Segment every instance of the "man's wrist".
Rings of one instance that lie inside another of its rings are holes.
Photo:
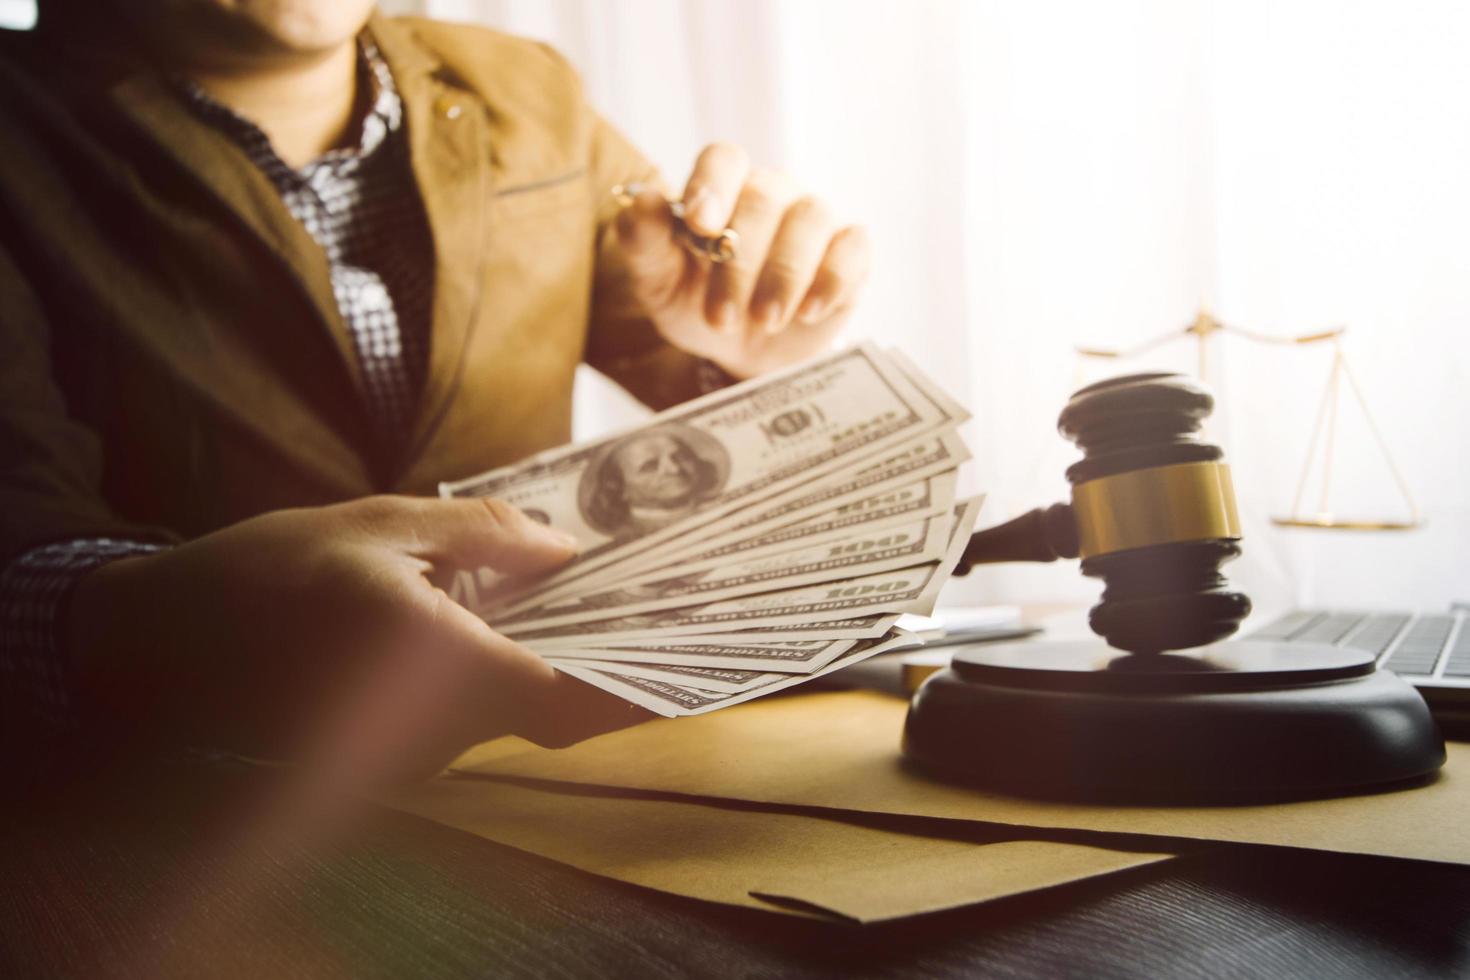
[[[70,669],[70,685],[79,702],[79,712],[93,721],[134,720],[146,714],[167,683],[164,654],[166,632],[155,611],[168,604],[167,591],[156,584],[158,566],[168,560],[167,551],[122,557],[84,573],[76,583],[65,608],[60,638]]]
[[[65,635],[68,612],[78,582],[95,570],[121,558],[157,550],[162,546],[131,539],[96,537],[56,541],[37,546],[18,555],[0,570],[0,700],[5,703],[0,715],[0,727],[37,725],[56,734],[76,727],[79,707]]]

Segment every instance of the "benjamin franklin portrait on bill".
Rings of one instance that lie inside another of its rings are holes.
[[[619,539],[629,539],[666,526],[694,512],[722,490],[729,476],[730,460],[723,446],[715,438],[681,423],[670,423],[614,441],[597,454],[584,472],[577,493],[582,517],[592,528]]]

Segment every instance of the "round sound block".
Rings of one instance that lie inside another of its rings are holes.
[[[1419,692],[1391,673],[1378,671],[1368,653],[1323,645],[1238,641],[1168,654],[1128,655],[1091,640],[1074,643],[1014,643],[957,651],[951,667],[931,677],[914,696],[905,726],[904,753],[923,771],[998,791],[1058,799],[1121,802],[1249,802],[1328,795],[1423,777],[1435,772],[1446,759],[1442,739]]]

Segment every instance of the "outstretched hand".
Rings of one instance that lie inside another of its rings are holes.
[[[119,726],[159,730],[196,744],[313,762],[369,780],[431,773],[472,744],[512,732],[546,746],[561,746],[653,715],[558,672],[529,650],[502,635],[449,598],[430,578],[447,567],[488,565],[510,576],[542,573],[572,558],[576,542],[495,499],[438,500],[383,496],[338,505],[267,513],[168,551],[106,565],[80,581],[71,611],[74,662],[89,709]]]

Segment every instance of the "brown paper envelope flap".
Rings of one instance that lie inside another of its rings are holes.
[[[616,786],[740,800],[1043,827],[1284,846],[1470,864],[1470,745],[1449,743],[1449,759],[1438,781],[1418,788],[1313,801],[1229,807],[1129,807],[1052,803],[1000,795],[926,779],[900,764],[899,741],[907,706],[904,700],[870,692],[836,692],[761,700],[704,716],[652,722],[554,752],[532,748],[512,753],[502,743],[465,755],[455,766],[469,771]]]
[[[1175,837],[1026,826],[1011,824],[790,804],[772,803],[564,781],[461,771],[450,773],[447,778],[501,782],[568,796],[587,796],[660,801],[817,818],[908,835],[981,844],[1023,841],[1042,841],[1093,846],[1109,850],[1172,854],[1179,856],[1208,848],[1212,843]]]
[[[748,892],[752,897],[797,907],[805,905],[859,921],[870,922],[938,911],[1053,887],[1163,860],[1167,855],[1118,852],[1089,846],[1036,841],[1012,841],[980,845],[955,844],[954,848],[939,846],[945,842],[929,841],[931,846],[913,845],[928,838],[912,838],[885,846],[863,846],[832,857],[840,868],[818,866],[791,871],[788,883],[755,884]],[[793,883],[800,892],[790,894]]]
[[[1171,855],[1044,841],[986,843],[934,838],[809,816],[672,801],[549,791],[494,780],[442,778],[400,793],[384,801],[395,808],[606,877],[699,899],[800,915],[823,911],[842,919],[870,922],[962,906],[1165,860]]]

